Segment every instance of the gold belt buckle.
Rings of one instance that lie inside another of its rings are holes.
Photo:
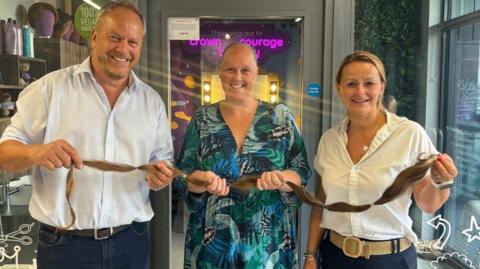
[[[342,249],[343,253],[347,256],[353,258],[357,258],[361,256],[363,251],[364,244],[359,238],[351,236],[346,236],[343,240]]]

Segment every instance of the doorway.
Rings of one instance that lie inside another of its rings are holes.
[[[168,80],[170,95],[169,108],[171,112],[171,128],[176,158],[183,144],[185,131],[194,111],[201,106],[215,103],[222,100],[224,96],[218,73],[218,66],[225,47],[234,42],[246,43],[255,49],[259,70],[259,75],[255,90],[256,97],[263,101],[274,104],[280,102],[287,105],[295,116],[297,125],[301,128],[302,123],[303,61],[303,18],[287,17],[270,19],[244,18],[205,18],[199,17],[199,36],[195,39],[184,38],[174,39],[169,39],[168,50],[169,65]],[[172,189],[171,203],[172,229],[172,268],[183,268],[183,252],[184,238],[188,217],[188,213],[176,190]],[[192,18],[192,22],[198,18]]]

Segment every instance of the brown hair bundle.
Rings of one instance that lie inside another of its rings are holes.
[[[435,154],[424,158],[419,157],[417,163],[412,166],[405,169],[399,173],[395,180],[384,192],[380,198],[371,204],[359,205],[353,205],[343,202],[339,202],[327,205],[313,194],[302,187],[290,182],[286,182],[294,191],[301,200],[307,204],[317,207],[322,207],[330,211],[339,212],[361,212],[366,210],[375,205],[381,205],[392,201],[405,191],[412,185],[423,178],[431,167],[436,159],[437,155]]]
[[[305,203],[315,207],[322,207],[328,210],[338,212],[362,212],[374,205],[379,205],[387,203],[393,200],[410,187],[410,186],[424,177],[433,164],[437,155],[432,155],[426,158],[419,158],[419,161],[414,165],[405,169],[398,175],[393,184],[386,189],[381,197],[372,204],[358,205],[353,205],[343,202],[339,202],[327,205],[319,199],[312,193],[308,191],[303,187],[290,182],[286,182],[300,199]],[[159,170],[154,164],[148,164],[135,167],[130,165],[114,163],[103,161],[82,161],[85,166],[104,171],[127,172],[138,170],[149,172],[154,172]],[[66,197],[72,217],[72,220],[68,226],[58,229],[67,229],[73,226],[76,219],[76,215],[70,203],[70,198],[74,187],[73,170],[73,166],[69,171],[67,177]],[[247,191],[255,187],[259,175],[248,175],[242,177],[230,186],[238,189]],[[178,169],[171,167],[174,171],[174,176],[198,186],[207,186],[209,183],[202,179],[193,177]]]
[[[155,172],[159,169],[153,164],[147,164],[135,167],[125,164],[114,163],[105,161],[91,161],[87,160],[82,162],[85,166],[97,169],[103,171],[128,172],[136,170],[140,170],[148,172]],[[67,175],[66,197],[70,212],[72,216],[72,220],[68,226],[59,228],[60,229],[65,230],[73,226],[76,219],[76,215],[72,207],[70,202],[70,198],[74,188],[73,169],[75,167],[71,167]],[[174,176],[178,176],[181,180],[185,180],[195,185],[202,186],[207,186],[209,183],[201,179],[192,177],[188,175],[182,171],[178,169],[171,167],[174,171]]]

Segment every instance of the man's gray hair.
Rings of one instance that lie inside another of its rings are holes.
[[[144,30],[144,35],[146,31],[146,24],[143,16],[138,7],[136,3],[130,0],[117,0],[119,1],[115,1],[109,2],[102,7],[97,13],[95,22],[94,27],[97,28],[100,26],[99,23],[104,16],[106,14],[114,10],[115,9],[120,7],[128,9],[136,13],[142,22],[142,23]]]

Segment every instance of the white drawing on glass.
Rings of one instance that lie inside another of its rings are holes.
[[[436,257],[440,256],[442,254],[441,250],[437,249],[437,247],[435,247],[436,241],[437,240],[418,240],[414,243],[416,250],[416,252],[424,255],[428,254],[432,255]]]
[[[477,222],[475,216],[472,215],[471,217],[470,228],[468,229],[463,230],[462,233],[468,237],[468,243],[469,243],[476,239],[479,240],[480,240],[480,227]]]
[[[11,260],[15,259],[15,264],[14,262],[15,269],[37,269],[37,263],[35,258],[32,259],[32,264],[30,265],[19,264],[18,257],[19,259],[19,254],[21,250],[21,246],[16,246],[13,248],[14,252],[12,255],[8,255],[4,247],[0,247],[0,264],[5,264],[3,263],[5,259],[5,258]],[[14,268],[12,267],[7,267],[10,268]],[[5,265],[3,266],[7,266],[9,265]]]
[[[14,242],[19,243],[23,245],[30,245],[33,243],[33,239],[25,234],[29,234],[32,230],[34,223],[30,223],[32,224],[21,224],[18,229],[10,233],[3,236],[0,236],[0,246],[2,247],[6,247],[8,246],[8,242]]]
[[[15,260],[15,264],[17,268],[18,269],[18,255],[21,249],[21,247],[20,246],[16,246],[12,249],[14,249],[14,253],[12,255],[8,255],[4,247],[0,247],[0,263],[4,263],[3,262],[5,259],[6,258],[10,260],[16,259]]]
[[[470,260],[464,255],[457,252],[452,252],[450,253],[446,253],[439,257],[434,261],[431,261],[430,264],[431,268],[433,268],[437,269],[440,262],[443,262],[449,259],[454,259],[454,256],[456,256],[456,258],[460,259],[471,269],[476,269],[471,260]]]
[[[428,221],[427,224],[431,226],[436,230],[438,230],[441,225],[442,229],[442,233],[440,237],[441,238],[438,238],[433,246],[433,248],[438,250],[442,250],[445,246],[450,237],[451,231],[451,226],[449,222],[445,219],[443,219],[441,215],[438,215]],[[435,221],[439,220],[435,223],[437,224],[434,224]]]

